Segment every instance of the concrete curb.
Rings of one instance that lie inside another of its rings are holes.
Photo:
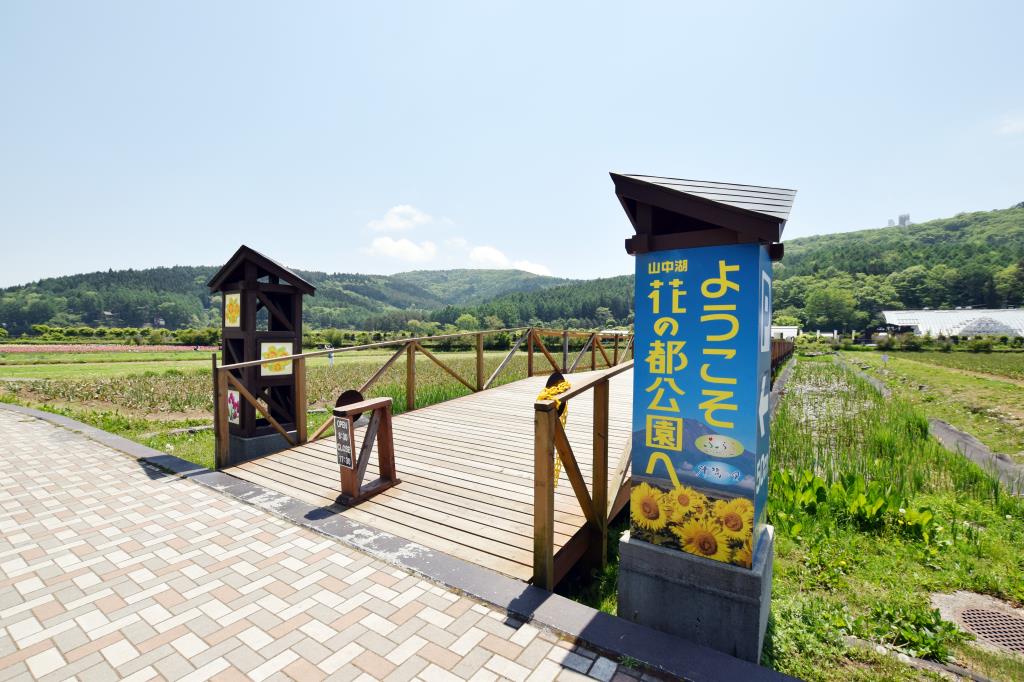
[[[999,457],[972,435],[956,428],[944,421],[936,418],[928,418],[930,433],[948,450],[959,453],[996,478],[1010,490],[1011,494],[1020,495],[1024,492],[1024,465],[1006,461]]]
[[[483,602],[514,617],[548,629],[616,659],[627,656],[663,676],[695,682],[713,682],[721,680],[779,681],[793,678],[677,637],[609,615],[552,593],[347,519],[331,509],[314,506],[218,471],[213,471],[60,415],[12,404],[0,404],[1,409],[33,417],[75,432],[150,466],[187,479],[348,545],[381,560]]]
[[[778,408],[785,393],[785,386],[792,374],[797,361],[795,353],[787,361],[773,383],[769,399],[770,401],[770,417],[774,418]]]
[[[871,376],[859,369],[854,367],[846,360],[838,355],[832,356],[835,363],[853,372],[855,375],[871,384],[884,398],[890,398],[893,392],[880,379]]]

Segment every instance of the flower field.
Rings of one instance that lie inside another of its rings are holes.
[[[63,367],[46,362],[63,356],[57,353],[41,358],[39,375],[57,378],[31,378],[0,382],[0,401],[14,402],[58,412],[205,466],[213,466],[213,432],[177,433],[182,429],[212,425],[212,382],[208,355],[199,367],[178,368],[172,363],[146,363],[146,371],[133,371],[132,366],[117,362],[68,365],[74,372],[62,377]],[[323,356],[310,361],[307,371],[307,394],[310,408],[309,423],[313,429],[327,418],[326,407],[331,406],[342,391],[361,386],[390,356],[378,351],[337,353],[333,368]],[[421,354],[416,363],[416,406],[421,407],[470,393],[467,389]],[[394,413],[400,413],[406,409],[405,363],[397,361],[367,393],[367,397],[387,396],[392,398]],[[472,381],[475,376],[475,356],[470,352],[439,353],[440,358],[462,376]],[[526,357],[518,353],[494,383],[498,385],[526,376]],[[484,368],[488,376],[500,364],[505,352],[485,352]],[[18,370],[38,368],[19,364],[9,369],[16,376]],[[150,369],[162,365],[172,365],[167,369]],[[0,380],[6,375],[0,366]]]
[[[159,352],[195,352],[197,347],[193,346],[171,345],[148,345],[144,346],[123,344],[0,344],[0,354],[39,353],[87,353],[110,352],[118,353]],[[199,346],[198,351],[215,352],[220,348],[212,346]]]

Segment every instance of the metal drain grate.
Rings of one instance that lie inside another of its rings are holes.
[[[970,608],[962,611],[961,618],[964,624],[974,633],[995,645],[1020,653],[1024,654],[1024,618],[1017,617],[993,610],[987,609]]]

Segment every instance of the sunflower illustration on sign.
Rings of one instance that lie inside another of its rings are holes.
[[[691,554],[748,568],[752,565],[752,547],[754,520],[754,506],[752,501],[743,497],[721,499],[701,492],[689,486],[676,483],[672,489],[665,490],[644,481],[633,485],[631,497],[631,532],[634,538],[658,545],[681,550]]]
[[[240,298],[240,294],[236,293],[232,294],[225,294],[224,301],[224,327],[240,327],[240,315],[241,311]]]
[[[269,359],[285,357],[292,355],[293,344],[289,342],[273,343],[275,342],[265,342],[261,344],[261,359],[265,360]],[[289,359],[261,365],[261,376],[289,375],[292,371],[292,363]]]

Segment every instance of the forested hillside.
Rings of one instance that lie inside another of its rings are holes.
[[[1000,307],[1024,305],[1024,204],[1010,209],[969,213],[913,225],[809,237],[787,241],[784,261],[775,265],[775,318],[797,318],[810,329],[859,329],[881,322],[880,311],[884,309],[969,306]]]
[[[518,292],[504,295],[482,304],[474,306],[450,306],[435,313],[431,319],[444,323],[454,322],[459,315],[467,313],[481,320],[492,318],[493,323],[500,320],[503,326],[537,323],[558,327],[591,328],[632,323],[633,275],[625,275],[617,277],[584,281],[532,292]]]
[[[218,268],[210,266],[177,267],[101,272],[46,279],[34,283],[0,290],[0,322],[13,336],[31,331],[32,325],[138,327],[161,324],[169,328],[219,326],[219,297],[211,298],[205,284]],[[296,270],[318,288],[315,296],[305,300],[304,319],[311,327],[385,328],[397,320],[428,316],[427,312],[452,304],[469,304],[514,291],[530,291],[571,281],[514,270],[467,270],[407,272],[391,276],[328,273]]]
[[[971,306],[999,307],[1024,305],[1024,204],[1005,210],[969,213],[913,225],[787,240],[785,260],[776,264],[775,306],[777,322],[798,322],[810,329],[861,329],[881,323],[882,309]],[[427,332],[445,329],[444,325],[498,327],[535,323],[584,328],[631,323],[632,275],[588,281],[565,280],[516,270],[462,270],[406,272],[390,276],[297,271],[317,287],[317,294],[305,302],[305,320],[311,329],[336,328],[394,331],[405,329]],[[34,324],[129,326],[163,325],[169,328],[218,326],[219,300],[210,298],[205,285],[216,268],[182,266],[144,270],[113,271],[48,279],[0,291],[0,321],[12,335],[28,332]]]

